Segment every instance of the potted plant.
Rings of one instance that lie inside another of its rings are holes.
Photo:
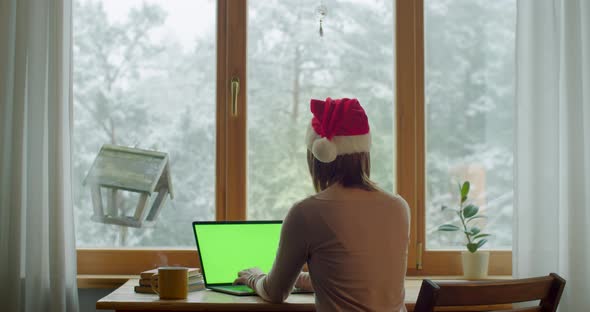
[[[486,237],[491,235],[483,233],[480,228],[473,224],[474,220],[485,218],[485,216],[478,214],[480,208],[475,205],[467,202],[470,188],[470,182],[466,180],[463,184],[459,184],[460,202],[458,209],[453,209],[443,205],[442,210],[452,209],[459,218],[460,222],[460,226],[452,224],[444,224],[438,227],[438,231],[455,232],[463,232],[466,238],[466,246],[467,250],[462,252],[462,258],[463,274],[466,279],[481,279],[487,277],[489,258],[489,252],[479,250],[487,241]]]

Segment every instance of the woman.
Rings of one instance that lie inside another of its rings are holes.
[[[369,178],[370,165],[369,152],[371,141],[367,116],[357,99],[327,99],[323,101],[311,99],[312,122],[307,134],[308,165],[315,189],[318,193],[294,205],[290,210],[283,223],[276,259],[270,272],[265,274],[255,267],[239,272],[235,283],[248,285],[267,301],[283,302],[294,287],[312,290],[316,293],[316,310],[321,311],[406,311],[404,303],[404,283],[409,235],[409,209],[405,199],[382,192]],[[308,263],[309,273],[301,272],[302,266]]]

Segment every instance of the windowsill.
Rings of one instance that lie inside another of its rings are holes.
[[[113,289],[119,287],[125,283],[130,279],[139,278],[139,275],[102,275],[82,274],[78,274],[77,277],[77,285],[79,289],[99,288],[108,289]]]
[[[114,289],[119,287],[131,279],[140,277],[137,275],[94,275],[82,274],[77,276],[78,289],[102,288],[103,289]],[[439,276],[407,276],[405,280],[411,281],[427,279],[440,280],[463,280],[462,276],[443,275]],[[512,277],[507,275],[494,275],[487,278],[489,280],[501,280],[512,279]]]

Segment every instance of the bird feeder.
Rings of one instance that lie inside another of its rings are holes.
[[[167,153],[105,144],[101,148],[89,171],[83,183],[90,187],[93,207],[93,221],[109,224],[140,228],[144,225],[148,226],[153,225],[169,195],[172,200],[173,196],[168,157]],[[124,215],[117,199],[118,192],[126,192],[137,193],[139,198],[133,215]],[[103,201],[103,194],[106,195]],[[106,200],[106,205],[102,202]]]

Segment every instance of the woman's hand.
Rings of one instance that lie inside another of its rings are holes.
[[[250,285],[249,281],[255,281],[257,277],[264,274],[259,268],[255,267],[256,268],[251,268],[243,270],[239,272],[238,273],[238,277],[233,283],[234,285],[241,284],[250,286],[252,288],[253,285]]]

